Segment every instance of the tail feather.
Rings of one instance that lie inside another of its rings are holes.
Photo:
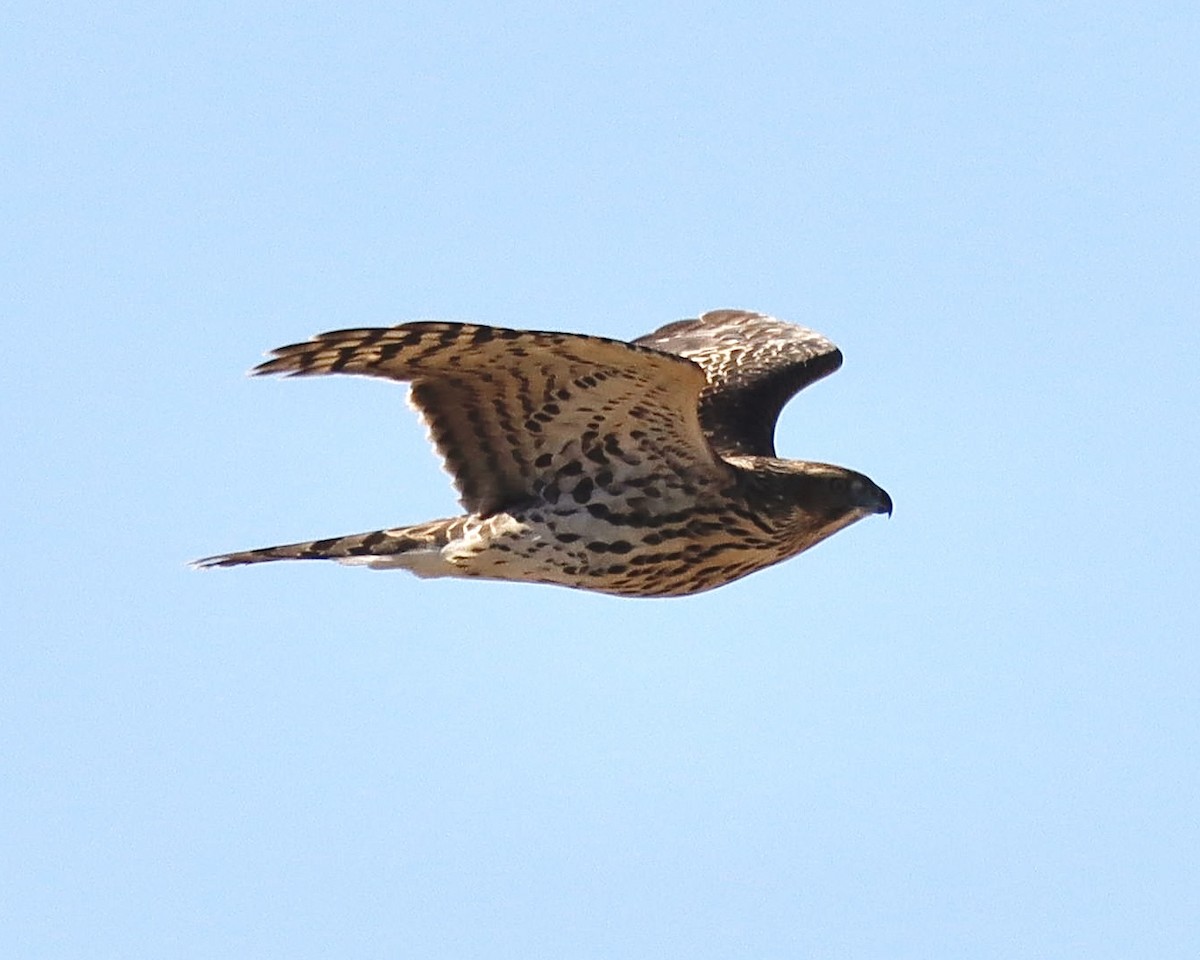
[[[461,533],[464,516],[411,526],[275,546],[207,557],[193,562],[191,566],[199,570],[285,560],[335,560],[347,563],[363,563],[373,565],[372,558],[396,558],[392,563],[385,561],[379,565],[406,566],[397,556],[409,553],[422,554],[438,551]]]

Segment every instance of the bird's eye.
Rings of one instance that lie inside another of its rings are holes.
[[[843,493],[847,488],[847,481],[843,478],[839,477],[831,478],[830,485],[831,490],[836,493]]]

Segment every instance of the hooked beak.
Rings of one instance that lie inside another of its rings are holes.
[[[875,513],[886,513],[890,518],[893,511],[893,505],[889,494],[881,488],[878,490],[879,495]]]

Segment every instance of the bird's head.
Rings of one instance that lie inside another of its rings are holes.
[[[863,474],[843,467],[822,463],[745,457],[744,465],[751,468],[750,476],[755,477],[760,502],[803,542],[799,549],[804,549],[863,518],[880,513],[891,515],[893,507],[889,494]]]
[[[855,515],[855,519],[879,513],[892,514],[893,504],[889,494],[865,475],[843,467],[820,463],[803,463],[795,489],[802,507],[831,517],[849,513]]]

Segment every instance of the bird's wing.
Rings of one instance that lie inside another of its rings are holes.
[[[709,383],[700,398],[700,422],[718,455],[775,456],[773,433],[782,408],[797,391],[840,368],[843,355],[834,344],[816,332],[763,314],[738,310],[719,310],[669,324],[632,342],[687,358],[702,367]]]
[[[677,356],[600,337],[505,329],[459,323],[419,322],[390,327],[344,330],[321,334],[308,342],[279,348],[254,373],[298,376],[343,373],[412,381],[411,402],[422,414],[468,511],[487,515],[535,495],[553,504],[561,494],[583,503],[594,487],[639,488],[653,497],[729,481],[729,467],[714,455],[699,422],[698,399],[707,382],[700,366]]]

